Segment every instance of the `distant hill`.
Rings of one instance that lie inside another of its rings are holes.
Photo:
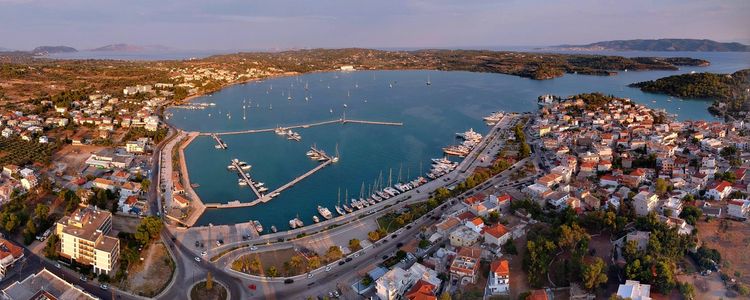
[[[45,55],[59,53],[65,53],[78,52],[78,50],[74,48],[66,46],[40,46],[38,47],[37,47],[31,51],[33,55]]]
[[[712,52],[750,52],[750,46],[734,42],[730,43],[725,43],[704,39],[635,39],[633,40],[621,40],[605,41],[582,45],[562,45],[549,47],[549,49],[583,51],[599,51],[603,50],[622,51],[689,51]]]
[[[149,45],[145,46],[120,43],[118,44],[112,44],[93,49],[90,51],[94,51],[125,52],[142,52],[151,51],[156,52],[173,50],[170,48],[165,46],[157,45]]]

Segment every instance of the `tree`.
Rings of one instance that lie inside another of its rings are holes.
[[[506,254],[512,255],[516,255],[518,252],[516,247],[513,241],[513,239],[508,239],[504,245],[503,246],[503,252]]]
[[[694,206],[685,206],[681,212],[679,216],[679,217],[684,219],[687,223],[691,225],[695,225],[696,221],[699,220],[702,215],[702,210]]]
[[[5,224],[4,228],[8,233],[13,232],[20,223],[19,217],[15,214],[11,214]]]
[[[593,262],[589,264],[584,264],[582,272],[583,282],[585,289],[593,290],[600,285],[607,282],[608,278],[605,271],[606,266],[601,258],[596,257]]]
[[[290,259],[289,264],[290,268],[295,271],[299,269],[303,264],[304,262],[302,256],[298,255],[295,255]]]
[[[419,248],[425,249],[429,247],[430,246],[430,242],[429,241],[425,239],[421,239],[418,245]]]
[[[267,278],[268,277],[276,277],[278,276],[278,272],[275,266],[270,266],[266,271]]]
[[[253,273],[259,273],[261,269],[261,262],[258,256],[256,255],[254,255],[248,262],[248,269]]]
[[[655,183],[655,187],[656,193],[660,195],[664,195],[667,191],[668,187],[669,186],[667,181],[665,179],[661,178],[657,178]]]
[[[499,219],[500,215],[498,211],[491,211],[488,216],[490,218],[488,218],[490,222],[495,223],[499,221]]]
[[[36,205],[34,212],[34,216],[39,219],[44,220],[46,220],[50,210],[48,206],[44,204],[40,203]]]
[[[141,189],[144,191],[148,191],[151,183],[152,182],[148,179],[143,179],[141,182]]]
[[[316,269],[320,267],[321,265],[320,257],[318,256],[314,256],[308,259],[308,268],[311,269]]]
[[[328,262],[329,261],[334,261],[342,257],[344,255],[343,254],[340,247],[338,246],[330,246],[325,256]]]
[[[136,229],[134,236],[137,241],[142,245],[146,244],[152,240],[158,237],[162,229],[163,225],[162,221],[156,217],[152,216],[147,217],[142,219],[141,222]]]
[[[206,282],[206,289],[208,290],[212,290],[213,286],[213,281],[212,276],[210,270],[208,273],[207,271]]]
[[[691,283],[687,282],[685,282],[679,284],[679,288],[680,292],[684,299],[689,300],[695,299],[695,291],[694,287]]]
[[[351,239],[349,242],[349,249],[352,251],[356,251],[361,249],[360,242],[358,239]]]
[[[368,237],[370,240],[370,241],[374,242],[378,240],[379,240],[380,237],[377,231],[370,231],[372,232],[368,232]]]
[[[372,284],[373,282],[373,278],[368,274],[367,274],[362,278],[361,283],[364,286],[368,286]]]
[[[452,299],[450,293],[448,291],[444,291],[440,296],[440,300],[450,300]]]

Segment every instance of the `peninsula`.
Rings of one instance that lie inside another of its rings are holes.
[[[617,40],[597,42],[583,45],[561,45],[549,47],[550,49],[580,51],[686,51],[709,52],[746,52],[750,51],[750,46],[735,42],[726,43],[705,39],[635,39],[631,40]]]

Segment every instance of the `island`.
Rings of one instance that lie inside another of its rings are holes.
[[[69,53],[78,52],[78,50],[72,47],[66,46],[39,46],[32,50],[33,55],[43,56],[44,55],[59,53]]]
[[[746,52],[750,51],[750,46],[735,42],[726,43],[705,39],[635,39],[631,40],[620,40],[604,41],[581,45],[561,45],[549,47],[549,49],[577,51],[689,51],[712,52]]]
[[[748,89],[750,89],[750,69],[744,69],[731,74],[699,73],[693,73],[670,76],[651,81],[640,82],[631,84],[628,86],[640,88],[643,92],[657,93],[661,93],[683,98],[702,98],[716,100],[709,111],[718,115],[743,116],[750,110],[749,95]]]

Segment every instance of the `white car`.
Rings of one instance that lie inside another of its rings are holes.
[[[207,251],[202,251],[201,256],[203,256],[203,257],[207,256]]]
[[[258,248],[257,246],[251,246],[250,249],[251,251],[255,251],[259,249]]]
[[[307,278],[312,278],[314,276],[313,273],[308,273]]]
[[[332,267],[331,266],[327,266],[325,269],[326,273],[327,272],[331,271]]]
[[[197,262],[200,262],[201,261],[200,257],[197,257],[197,256],[193,259]]]

